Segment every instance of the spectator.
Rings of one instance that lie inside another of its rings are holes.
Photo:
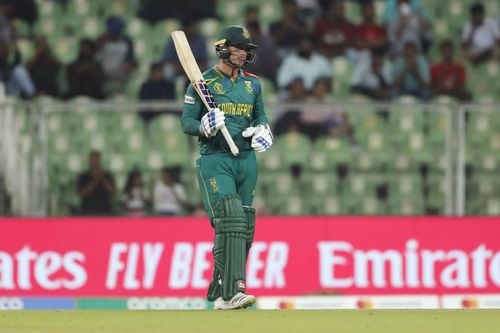
[[[351,57],[355,41],[357,37],[357,29],[355,25],[348,21],[345,17],[345,7],[344,0],[332,0],[324,16],[318,20],[314,28],[319,44],[319,49],[322,54],[329,58],[340,56],[346,56]]]
[[[11,49],[15,43],[15,34],[13,28],[12,19],[12,15],[14,11],[14,7],[12,2],[8,1],[0,1],[0,42],[6,43]]]
[[[278,111],[273,132],[274,136],[278,136],[289,131],[298,131],[300,124],[300,114],[303,108],[299,107],[300,108],[288,109],[282,109]],[[307,102],[309,95],[305,88],[303,78],[297,77],[290,80],[284,90],[279,93],[279,98],[282,103],[278,104],[292,103],[296,103],[298,104]]]
[[[207,41],[203,34],[198,31],[197,21],[190,19],[183,20],[182,26],[191,49],[199,67],[202,72],[208,68],[208,62]],[[185,78],[185,75],[178,58],[171,36],[166,43],[162,60],[164,64],[164,72],[165,78],[169,81],[175,82],[176,78],[179,76]]]
[[[464,66],[454,62],[454,47],[451,40],[444,40],[440,46],[440,50],[442,58],[442,62],[433,64],[431,69],[432,85],[433,91],[435,95],[448,95],[463,100],[470,99],[470,94],[465,90],[466,72]]]
[[[377,100],[387,100],[390,98],[391,94],[393,80],[392,79],[392,69],[390,63],[385,58],[384,49],[379,48],[377,49],[373,49],[368,57],[363,57],[358,63],[353,75],[351,83],[351,92],[361,94]]]
[[[411,6],[410,0],[397,0],[399,10],[398,15],[388,21],[387,26],[387,32],[391,50],[391,55],[394,57],[401,55],[404,45],[408,42],[414,43],[419,51],[425,53],[430,45],[431,41],[430,25],[422,13],[422,11]]]
[[[430,84],[430,76],[429,65],[425,57],[418,52],[417,47],[413,42],[409,41],[404,45],[403,55],[397,58],[394,64],[393,70],[394,84],[395,89],[394,94],[395,96],[406,95],[412,95],[422,99],[427,100],[431,98],[431,92],[429,88]]]
[[[386,35],[386,30],[384,26],[376,23],[375,8],[372,0],[362,0],[361,5],[362,22],[360,26],[358,26],[358,47],[362,50],[368,50],[376,48],[378,49],[387,47],[388,43]]]
[[[298,8],[295,0],[282,0],[282,7],[283,11],[281,19],[270,24],[270,35],[274,40],[278,48],[280,59],[282,59],[288,54],[294,50],[297,38],[304,33],[304,22],[300,19]]]
[[[383,21],[386,23],[391,20],[400,16],[400,9],[398,5],[398,0],[386,0],[386,4],[384,10],[383,17]],[[428,12],[421,4],[421,0],[410,0],[409,3],[411,7],[412,12],[418,12],[422,15],[425,20],[429,20],[430,16]]]
[[[151,65],[148,80],[142,84],[140,89],[139,98],[141,101],[156,100],[175,100],[175,84],[171,81],[167,81],[163,76],[163,67],[161,63],[155,63]],[[161,113],[157,111],[147,110],[140,110],[140,116],[146,125],[156,116]]]
[[[176,216],[184,214],[184,208],[186,205],[186,193],[184,187],[180,182],[176,182],[173,175],[173,170],[170,168],[163,168],[161,171],[161,177],[153,184],[153,210],[156,215],[167,216]]]
[[[300,115],[300,127],[302,132],[307,135],[313,140],[320,136],[326,135],[336,137],[342,136],[350,131],[350,127],[347,121],[346,115],[334,104],[334,100],[330,97],[331,85],[331,79],[319,77],[316,81],[312,93],[308,98],[308,107],[302,111]]]
[[[68,65],[66,72],[66,76],[68,84],[68,97],[73,97],[82,95],[98,99],[104,98],[103,85],[105,75],[100,65],[95,58],[96,50],[96,46],[95,42],[89,39],[81,39],[79,45],[79,52],[77,60]]]
[[[297,38],[297,42],[296,51],[288,55],[283,61],[278,70],[277,79],[278,87],[282,89],[286,88],[291,83],[298,78],[302,79],[306,91],[312,91],[315,81],[320,77],[326,77],[333,78],[332,70],[328,59],[313,50],[314,45],[312,36],[307,35],[303,35]]]
[[[257,61],[251,63],[246,67],[248,71],[257,75],[266,77],[275,83],[276,74],[279,64],[279,59],[278,50],[273,39],[262,31],[261,26],[258,20],[258,7],[254,6],[248,6],[245,12],[246,13],[246,17],[244,26],[248,29],[252,37],[254,43],[259,46],[255,51]]]
[[[136,59],[135,59],[133,42],[128,36],[124,34],[125,23],[120,17],[112,16],[107,19],[106,24],[107,29],[103,35],[98,39],[98,58],[106,76],[106,81],[104,87],[105,95],[111,95],[125,92],[127,80],[136,66]]]
[[[0,79],[5,85],[5,90],[7,95],[29,99],[35,95],[35,87],[27,70],[24,66],[9,61],[10,47],[4,42],[0,41]]]
[[[111,174],[103,169],[101,163],[101,153],[97,151],[92,151],[89,155],[89,170],[81,174],[78,178],[78,193],[81,199],[80,215],[109,215],[113,214],[112,199],[116,191],[114,178]]]
[[[188,19],[200,20],[206,18],[215,18],[215,0],[205,0],[201,6],[198,0],[140,0],[138,15],[141,18],[147,21],[151,24],[155,24],[160,21],[167,18],[174,18],[182,21]]]
[[[493,58],[495,46],[500,43],[500,30],[498,21],[491,17],[486,17],[485,9],[482,3],[476,3],[471,6],[470,11],[470,22],[466,23],[463,29],[461,39],[466,58],[475,65]]]
[[[142,176],[139,170],[135,169],[130,172],[125,186],[123,196],[122,198],[125,210],[125,214],[128,216],[145,216],[147,212],[147,208],[150,203],[150,194],[143,182]]]
[[[59,96],[58,78],[61,67],[61,63],[56,58],[49,47],[45,37],[37,37],[35,40],[35,51],[32,57],[27,64],[27,68],[33,80],[37,90],[37,93],[57,97]]]

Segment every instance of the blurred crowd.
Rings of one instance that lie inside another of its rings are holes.
[[[316,81],[335,78],[329,61],[335,57],[344,57],[357,66],[351,82],[352,90],[378,100],[385,100],[404,94],[410,94],[425,100],[436,94],[447,94],[462,99],[471,98],[465,90],[465,67],[457,63],[455,55],[458,45],[463,59],[476,65],[495,57],[495,48],[500,42],[499,20],[489,16],[487,8],[479,2],[469,7],[469,20],[464,22],[460,40],[433,40],[429,14],[419,0],[387,0],[382,22],[377,22],[374,2],[370,0],[349,0],[359,7],[361,24],[353,24],[345,16],[345,0],[314,0],[308,1],[282,0],[282,17],[264,28],[260,21],[260,7],[251,4],[244,9],[244,22],[233,22],[246,26],[259,46],[257,63],[250,65],[248,70],[271,80],[282,93],[298,98],[294,92],[302,88],[304,97],[312,96]],[[2,79],[8,86],[8,93],[27,98],[42,94],[64,98],[79,95],[84,95],[100,99],[124,92],[126,81],[138,65],[134,50],[134,41],[126,33],[126,20],[112,15],[106,19],[106,31],[95,40],[85,39],[80,40],[78,57],[65,67],[55,56],[45,38],[34,33],[35,52],[27,63],[21,63],[16,41],[15,19],[25,20],[32,24],[36,21],[37,6],[34,0],[0,0],[0,46],[2,66]],[[216,18],[214,1],[209,1],[203,6],[197,6],[194,1],[166,1],[142,0],[136,15],[153,25],[164,19],[173,18],[180,20],[200,66],[205,69],[213,64],[208,63],[213,50],[208,49],[207,38],[198,27],[199,21],[205,18]],[[163,77],[150,76],[139,98],[171,98],[179,93],[171,84],[178,75],[182,75],[171,39],[166,35],[164,53],[149,61],[154,64],[151,71],[162,67]],[[440,48],[441,59],[431,64],[428,55],[431,48]],[[57,79],[60,71],[65,73],[67,88],[63,92]],[[58,0],[71,6],[71,1]]]

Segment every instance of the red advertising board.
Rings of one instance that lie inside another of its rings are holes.
[[[500,218],[469,217],[465,218],[419,217],[260,217],[257,222],[256,240],[248,258],[247,269],[247,289],[255,295],[294,295],[329,294],[369,295],[394,294],[500,294]],[[204,296],[211,277],[212,262],[211,257],[212,231],[207,220],[202,218],[102,218],[34,219],[0,219],[0,295],[37,296]]]

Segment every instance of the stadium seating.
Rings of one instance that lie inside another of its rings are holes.
[[[374,108],[367,99],[349,94],[349,87],[354,65],[345,58],[335,58],[330,62],[335,75],[333,94],[335,100],[348,103],[342,106],[354,131],[351,137],[337,138],[325,137],[312,141],[301,133],[290,133],[277,137],[273,149],[258,156],[260,175],[256,198],[275,214],[295,215],[308,214],[445,214],[447,205],[446,199],[450,192],[446,170],[448,164],[456,162],[448,150],[456,143],[457,136],[449,130],[456,125],[458,102],[450,98],[438,98],[423,106],[411,97],[402,97],[387,108]],[[68,215],[79,202],[75,191],[77,174],[86,168],[86,156],[90,149],[102,150],[106,168],[113,172],[121,191],[129,170],[140,167],[149,183],[163,166],[182,166],[182,176],[191,204],[198,205],[199,200],[194,163],[196,142],[182,133],[176,116],[163,115],[153,120],[147,130],[134,109],[111,110],[107,109],[89,110],[84,99],[76,99],[74,108],[50,113],[47,120],[50,208],[52,215]],[[169,19],[152,26],[134,16],[136,9],[126,0],[99,1],[77,0],[66,8],[57,1],[40,1],[40,17],[33,28],[20,21],[16,22],[22,61],[27,61],[34,52],[30,34],[34,32],[46,35],[57,57],[65,64],[74,60],[78,50],[78,40],[83,37],[97,38],[103,31],[105,19],[110,14],[120,15],[127,20],[127,32],[134,41],[139,67],[127,86],[127,98],[135,101],[141,83],[146,79],[150,63],[160,60],[169,33],[181,26],[179,20]],[[500,186],[495,176],[500,170],[500,117],[494,109],[483,106],[469,111],[466,126],[467,203],[466,214],[498,214],[500,210]],[[206,36],[211,46],[222,25],[243,23],[243,10],[247,4],[259,4],[264,28],[280,17],[281,0],[218,2],[216,10],[221,20],[205,19],[200,22],[200,29]],[[432,19],[435,44],[446,37],[458,40],[463,25],[468,19],[468,9],[475,0],[452,0],[448,1],[420,0]],[[467,85],[478,102],[498,99],[500,66],[496,61],[477,66],[467,65]],[[275,88],[269,79],[262,79],[267,102],[276,100]],[[359,22],[359,10],[353,2],[347,2],[347,17]],[[500,8],[497,0],[486,0],[485,4],[491,14],[499,14]],[[376,0],[377,17],[382,18],[384,0]],[[267,103],[269,118],[274,121],[273,103]],[[434,60],[438,55],[434,46],[429,56]],[[178,86],[183,86],[184,81],[179,79]]]

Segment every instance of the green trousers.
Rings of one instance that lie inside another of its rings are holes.
[[[258,171],[256,157],[254,151],[243,151],[237,157],[233,156],[229,153],[225,153],[201,156],[197,161],[197,173],[201,196],[205,210],[206,210],[211,220],[214,218],[214,208],[221,197],[235,194],[240,196],[243,206],[251,206],[253,202],[254,197]]]

